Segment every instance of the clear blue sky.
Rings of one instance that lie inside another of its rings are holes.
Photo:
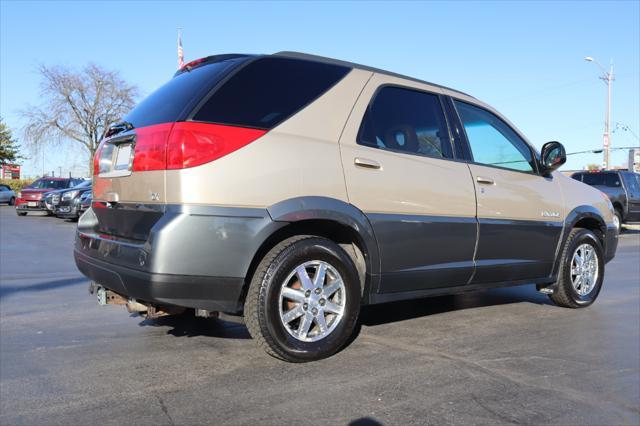
[[[538,148],[547,140],[561,140],[570,152],[601,147],[605,107],[606,88],[595,65],[582,59],[590,54],[606,66],[613,58],[617,78],[614,83],[612,121],[627,124],[636,134],[640,134],[640,10],[638,1],[572,2],[372,2],[279,2],[231,3],[209,2],[31,2],[1,1],[0,112],[10,127],[18,132],[23,123],[16,111],[38,102],[37,64],[81,66],[90,61],[121,72],[124,78],[148,93],[171,77],[176,67],[176,27],[182,26],[186,60],[218,53],[270,53],[282,50],[295,50],[353,61],[398,72],[465,91],[494,106],[512,120]],[[45,159],[45,170],[85,166],[85,155],[75,150],[47,149]],[[569,156],[568,168],[579,168],[588,163],[601,163],[601,154]],[[639,145],[630,132],[619,131],[613,134],[612,146]],[[24,161],[24,173],[32,175],[42,171],[42,158]],[[626,162],[626,151],[613,154],[614,165]]]

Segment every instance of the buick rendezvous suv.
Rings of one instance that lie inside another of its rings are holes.
[[[612,206],[605,194],[555,171],[566,159],[562,144],[549,141],[539,153],[505,117],[472,96],[445,87],[361,65],[299,53],[283,52],[271,55],[217,55],[189,63],[109,131],[96,152],[92,206],[79,220],[74,257],[102,304],[119,303],[151,317],[191,309],[201,317],[220,312],[243,315],[250,334],[271,355],[295,363],[328,357],[344,346],[352,334],[362,305],[531,283],[560,306],[576,308],[592,305],[601,290],[606,263],[613,258],[618,244]]]

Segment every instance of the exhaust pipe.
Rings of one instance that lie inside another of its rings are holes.
[[[148,310],[148,306],[140,303],[138,302],[134,299],[129,299],[126,304],[127,311],[130,313],[136,313],[147,312]]]
[[[95,282],[91,282],[89,288],[90,294],[96,294],[98,304],[102,306],[111,305],[125,305],[128,313],[136,313],[148,319],[152,319],[170,315],[177,315],[183,313],[186,309],[181,307],[165,306],[158,306],[141,303],[132,298],[126,298],[117,293],[107,289]],[[210,317],[217,313],[209,313],[209,311],[204,311],[202,316]]]

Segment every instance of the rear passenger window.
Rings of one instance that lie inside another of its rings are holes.
[[[609,173],[607,174],[606,175],[606,186],[611,187],[620,187],[621,185],[620,178],[618,174],[616,173]]]
[[[602,173],[589,173],[583,175],[583,180],[582,178],[583,183],[593,186],[604,186],[605,184],[605,175]]]
[[[472,153],[474,162],[487,165],[527,172],[534,172],[532,151],[525,142],[505,123],[495,115],[485,110],[460,101],[454,101],[463,124]]]
[[[452,158],[452,150],[444,115],[439,98],[435,95],[413,90],[388,86],[379,90],[366,112],[361,127],[358,139],[359,144],[377,148],[386,149],[406,153],[441,158]]]
[[[264,129],[271,129],[291,116],[316,99],[340,80],[349,72],[350,68],[338,65],[296,59],[268,57],[255,60],[239,70],[223,86],[219,88],[194,116],[193,120]]]

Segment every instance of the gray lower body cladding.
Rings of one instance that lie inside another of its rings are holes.
[[[91,208],[80,218],[75,245],[75,258],[77,266],[83,274],[99,284],[122,295],[151,303],[176,305],[185,307],[230,312],[240,312],[244,280],[255,254],[263,242],[274,232],[287,223],[273,222],[265,209],[233,208],[206,206],[137,206],[118,206],[119,216],[129,207],[138,223],[131,224],[132,229],[149,229],[145,239],[134,239],[105,234],[99,231],[98,217]],[[98,213],[103,217],[109,214],[109,208]]]
[[[382,214],[363,214],[353,206],[317,197],[290,200],[267,209],[184,205],[122,205],[90,209],[79,220],[74,256],[79,269],[92,280],[120,294],[147,302],[229,312],[241,312],[246,280],[256,253],[274,233],[292,222],[322,219],[340,222],[354,229],[362,239],[369,254],[367,275],[373,284],[366,289],[363,301],[373,303],[454,292],[503,284],[529,283],[546,284],[554,280],[553,264],[557,262],[557,246],[562,243],[562,223]],[[618,235],[612,227],[604,232],[605,261],[614,257]],[[565,223],[565,228],[571,228],[573,223]]]

